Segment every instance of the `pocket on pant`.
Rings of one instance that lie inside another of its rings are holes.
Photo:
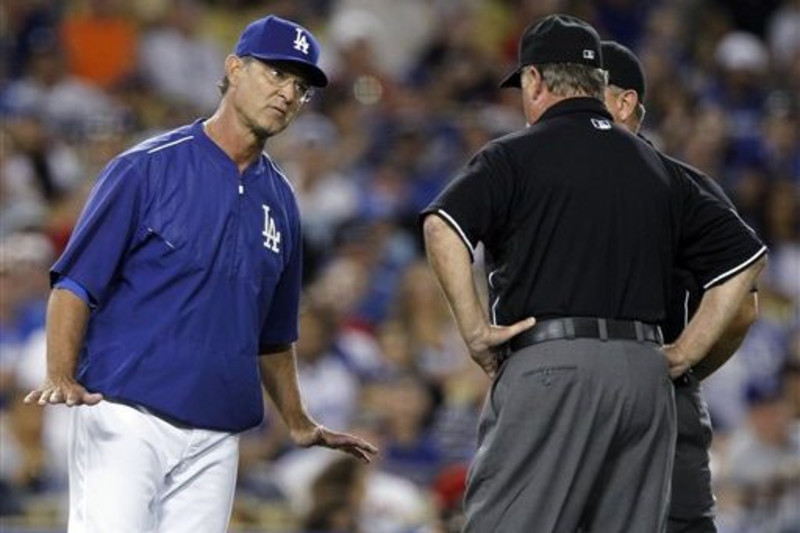
[[[577,368],[575,365],[555,365],[540,367],[526,371],[520,377],[529,383],[533,383],[546,388],[564,381],[572,379]]]
[[[527,427],[531,427],[531,416],[538,421],[558,416],[565,402],[571,402],[570,398],[577,394],[582,394],[578,387],[580,374],[576,365],[549,365],[531,368],[521,372],[511,387],[506,399],[505,414],[513,419],[525,422]]]
[[[125,436],[127,430],[141,431],[143,414],[134,407],[126,404],[103,399],[104,400],[93,406],[85,406],[89,415],[88,421],[93,435],[95,435],[99,438],[109,438],[117,436]]]

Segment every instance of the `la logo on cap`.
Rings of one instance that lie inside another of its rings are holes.
[[[310,45],[304,32],[302,28],[296,28],[296,37],[293,43],[295,49],[301,52],[307,56]]]
[[[595,51],[588,49],[584,49],[583,52],[583,57],[584,59],[593,60],[595,57]]]

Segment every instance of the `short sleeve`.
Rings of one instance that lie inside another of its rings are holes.
[[[93,308],[97,306],[93,301],[88,291],[78,283],[67,277],[62,277],[53,283],[53,288],[68,290],[85,303],[86,303],[88,307]]]
[[[298,322],[302,267],[302,246],[300,240],[300,225],[298,221],[295,230],[295,242],[288,260],[277,283],[269,310],[260,335],[260,349],[272,346],[292,343],[298,339]]]
[[[467,247],[473,260],[476,246],[495,230],[495,225],[506,219],[504,214],[508,213],[514,189],[513,184],[514,173],[502,144],[490,143],[473,157],[465,167],[448,185],[432,203],[420,213],[420,222],[429,214],[436,214],[446,221],[459,235]]]
[[[51,270],[51,285],[63,277],[67,277],[87,290],[92,301],[101,306],[138,229],[139,209],[141,201],[141,178],[130,160],[117,158],[106,167],[95,184],[64,251]]]
[[[681,236],[678,246],[678,265],[690,271],[696,278],[700,286],[705,290],[723,282],[749,266],[766,253],[766,247],[752,229],[743,222],[731,205],[703,190],[680,170],[681,177],[680,184],[682,196]]]
[[[697,177],[699,186],[705,191],[710,194],[731,209],[735,210],[734,204],[723,190],[721,186],[711,178],[703,174],[698,172]]]

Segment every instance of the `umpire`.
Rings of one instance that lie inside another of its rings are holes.
[[[740,345],[757,314],[757,297],[754,289],[742,302],[736,315],[723,334],[702,360],[674,380],[677,418],[677,441],[672,477],[672,490],[668,526],[668,533],[712,533],[717,531],[714,522],[714,498],[712,493],[709,450],[712,438],[711,419],[700,389],[700,381],[712,373],[728,360]],[[644,118],[645,109],[646,81],[644,71],[638,59],[631,50],[614,41],[602,41],[603,65],[609,76],[605,102],[616,122],[637,134]],[[665,342],[673,342],[696,310],[703,292],[700,282],[688,271],[678,265],[674,272],[672,293],[663,327]],[[706,192],[734,210],[733,204],[716,182],[698,170],[680,161],[662,156]]]
[[[487,143],[421,216],[429,262],[447,298],[472,358],[494,379],[479,424],[478,449],[468,477],[465,500],[466,532],[573,532],[577,530],[613,532],[659,532],[665,527],[675,436],[675,409],[670,374],[679,375],[700,359],[723,330],[764,264],[764,246],[736,216],[681,174],[671,172],[653,149],[616,125],[602,103],[606,84],[597,32],[578,18],[552,14],[526,29],[520,43],[518,68],[502,82],[502,87],[520,87],[524,112],[530,128]],[[679,259],[708,289],[692,321],[672,346],[662,349],[660,328],[670,293],[671,266]],[[480,305],[470,264],[478,242],[484,244],[490,297],[488,316]],[[507,345],[510,356],[499,359],[498,349]]]

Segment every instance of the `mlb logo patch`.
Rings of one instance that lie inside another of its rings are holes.
[[[608,130],[612,128],[612,127],[611,123],[607,120],[603,119],[591,119],[591,122],[593,126],[597,129],[602,130]]]
[[[590,60],[594,60],[595,56],[595,51],[590,49],[584,49],[583,52],[583,58],[586,59]]]

